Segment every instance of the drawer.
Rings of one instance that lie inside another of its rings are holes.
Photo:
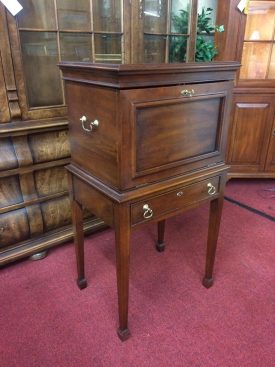
[[[220,177],[216,176],[189,186],[178,187],[178,188],[160,195],[155,196],[138,203],[132,204],[131,209],[131,221],[132,225],[158,218],[167,214],[176,212],[188,205],[208,199],[218,194],[219,192],[219,186]]]

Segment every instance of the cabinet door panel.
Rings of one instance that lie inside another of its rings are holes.
[[[269,96],[240,96],[236,95],[234,99],[234,109],[232,115],[232,130],[229,157],[229,162],[232,166],[232,171],[237,172],[241,171],[244,172],[259,172],[264,170],[265,161],[268,147],[266,143],[269,139],[271,131],[272,116],[274,111],[273,98]]]
[[[128,119],[131,115],[131,128],[124,140],[131,142],[132,158],[127,160],[128,168],[124,171],[128,172],[127,185],[138,185],[159,179],[163,179],[174,175],[199,169],[222,162],[225,154],[225,138],[227,134],[227,125],[226,121],[228,101],[227,89],[231,87],[227,82],[217,83],[194,84],[179,86],[128,90],[122,93],[127,111],[124,118]],[[225,122],[222,130],[221,123],[224,118]],[[122,152],[122,157],[128,153]],[[121,123],[126,126],[126,121]]]
[[[272,130],[272,133],[270,141],[268,154],[266,164],[266,171],[268,171],[275,172],[275,119]]]
[[[170,103],[168,101],[162,105],[156,104],[147,105],[137,109],[136,120],[136,167],[138,172],[148,169],[172,163],[213,152],[217,149],[216,145],[218,128],[218,123],[220,108],[220,98],[213,98],[202,100],[186,99],[179,102]],[[189,116],[193,116],[191,121]]]

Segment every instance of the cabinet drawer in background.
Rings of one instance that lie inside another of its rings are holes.
[[[138,203],[132,204],[131,209],[131,221],[132,225],[136,225],[136,224],[160,217],[167,214],[176,212],[182,208],[210,198],[218,194],[220,189],[220,175],[188,186],[178,187],[178,188],[160,195],[155,196]]]

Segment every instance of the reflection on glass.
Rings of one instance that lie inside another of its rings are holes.
[[[101,34],[95,34],[94,38],[95,46],[95,62],[99,62],[100,63],[104,62],[115,63],[121,63],[122,61],[121,44],[121,36],[119,35]]]
[[[167,9],[168,1],[166,0],[144,0],[144,32],[153,33],[166,33],[167,31]]]
[[[170,36],[169,53],[169,62],[173,63],[174,62],[186,62],[187,42],[188,37],[180,36]]]
[[[208,22],[210,24],[214,27],[216,23],[217,9],[217,0],[199,0],[198,3],[198,13],[200,16],[203,12],[203,8],[204,10],[211,9],[211,11],[209,15],[207,15],[207,18],[210,18]]]
[[[91,34],[73,33],[60,33],[60,42],[61,60],[68,61],[92,61],[91,40]]]
[[[182,0],[172,0],[171,11],[171,32],[174,33],[189,34],[190,10],[190,1]]]
[[[259,1],[250,1],[250,4],[247,18],[245,36],[245,40],[249,40],[253,41],[260,40],[272,40],[274,27],[275,17],[275,2]]]
[[[271,79],[275,79],[275,45],[273,44],[272,50],[272,54],[270,63],[269,67],[268,78]]]
[[[112,1],[114,0],[93,0],[93,13],[94,31],[96,32],[100,31],[107,32],[121,32],[121,0]]]
[[[55,30],[56,26],[54,4],[54,0],[37,0],[33,1],[25,0],[20,0],[21,5],[23,6],[23,10],[17,15],[19,27],[23,28],[40,29]]]
[[[197,33],[196,41],[195,62],[211,62],[218,53],[217,49],[214,42],[214,37],[215,31],[223,32],[223,27],[217,27],[216,22],[216,14],[217,0],[199,0],[198,3]]]
[[[58,60],[57,41],[56,32],[26,32],[20,32],[23,66],[27,90],[28,100],[30,107],[36,107],[54,105],[59,105],[63,103],[62,91],[61,86],[59,70],[57,66]]]
[[[242,60],[242,65],[240,73],[240,79],[265,79],[267,72],[269,56],[271,51],[271,43],[264,43],[249,42],[244,43]]]
[[[57,9],[59,29],[64,30],[64,29],[69,30],[84,30],[88,31],[91,30],[90,13],[90,6],[89,1],[83,0],[57,0]]]
[[[165,61],[166,41],[166,37],[162,36],[146,35],[144,35],[144,62],[147,63],[164,63]]]

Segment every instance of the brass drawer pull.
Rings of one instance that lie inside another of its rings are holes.
[[[183,196],[183,192],[182,191],[178,191],[180,192],[177,192],[177,196],[179,197]]]
[[[85,124],[87,121],[87,117],[83,115],[80,119],[80,120],[82,123],[82,127],[84,131],[89,132],[95,131],[98,127],[99,125],[99,121],[97,120],[93,120],[95,121],[90,122],[90,126],[87,128],[85,125]]]
[[[194,89],[192,89],[190,90],[186,89],[181,91],[181,95],[188,97],[192,97],[195,93]]]
[[[149,206],[148,204],[144,204],[143,207],[144,212],[143,215],[144,218],[147,219],[151,218],[153,215],[153,211]]]
[[[216,194],[216,190],[215,186],[211,183],[209,183],[207,184],[208,190],[208,194],[210,195],[214,195]]]

